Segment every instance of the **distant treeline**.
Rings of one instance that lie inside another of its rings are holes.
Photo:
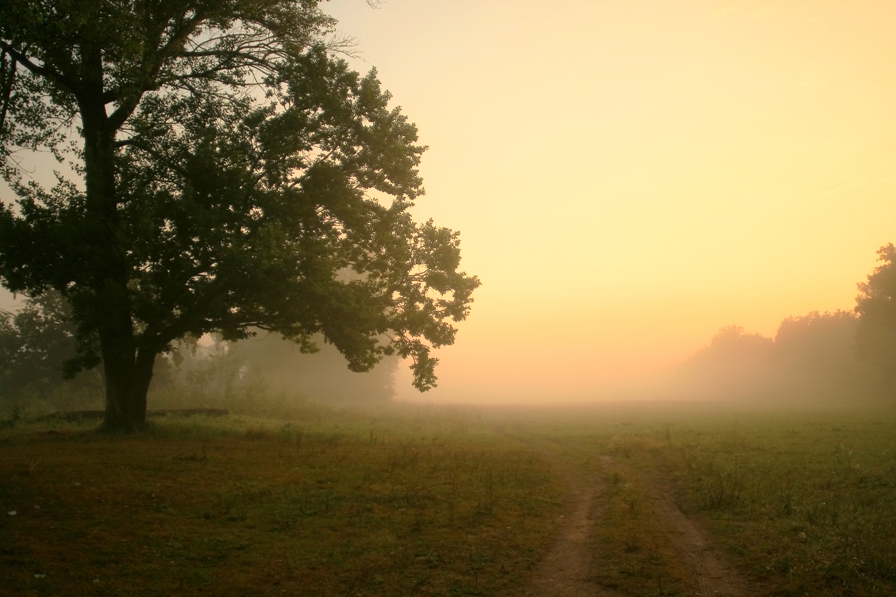
[[[774,338],[747,333],[739,325],[722,328],[708,345],[681,364],[669,380],[663,380],[665,393],[677,397],[767,403],[778,405],[866,405],[877,402],[896,404],[896,264],[896,246],[888,244],[878,250],[878,265],[858,287],[855,312],[813,312],[805,316],[786,318],[780,325]]]
[[[318,341],[319,353],[301,354],[298,346],[279,335],[258,331],[255,337],[233,342],[216,337],[180,341],[171,353],[158,356],[148,398],[149,408],[229,408],[238,412],[261,412],[280,411],[299,400],[310,399],[322,402],[390,401],[394,394],[393,379],[398,362],[396,358],[386,359],[366,374],[348,371],[345,359],[333,346]],[[39,297],[28,299],[16,313],[0,312],[0,411],[15,407],[33,410],[75,410],[101,407],[103,403],[103,380],[98,368],[81,371],[69,369],[70,379],[64,378],[64,369],[76,353],[76,341],[91,341],[77,338],[76,328],[70,320],[68,303],[57,293],[47,292]]]
[[[774,338],[746,332],[740,326],[731,326],[721,329],[708,345],[683,362],[673,374],[672,393],[680,397],[751,402],[766,402],[783,405],[830,405],[846,403],[863,404],[887,399],[891,392],[885,371],[868,359],[857,358],[856,338],[860,322],[859,317],[852,312],[836,311],[788,318],[782,321]]]
[[[158,360],[149,396],[150,404],[161,408],[185,406],[200,407],[226,407],[245,412],[280,411],[297,399],[311,399],[321,402],[381,402],[391,400],[394,394],[394,377],[398,364],[398,358],[387,358],[367,373],[354,373],[348,369],[345,359],[336,348],[318,339],[319,353],[302,354],[298,346],[278,334],[259,331],[254,337],[234,342],[225,341],[218,337],[206,338],[204,342],[180,342],[176,350]]]

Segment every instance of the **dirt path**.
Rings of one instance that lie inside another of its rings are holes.
[[[654,505],[655,517],[661,527],[666,530],[694,585],[695,593],[705,597],[746,597],[751,594],[744,581],[735,569],[713,545],[706,534],[696,522],[683,513],[675,502],[670,484],[654,478],[648,479],[643,474],[638,475]]]
[[[628,594],[600,586],[595,580],[595,573],[602,564],[596,559],[591,530],[601,523],[600,500],[604,487],[602,478],[608,466],[622,467],[629,474],[637,478],[653,506],[653,514],[658,528],[668,534],[692,585],[695,594],[704,597],[748,597],[752,593],[738,573],[714,547],[698,524],[683,513],[675,503],[669,483],[624,466],[608,456],[597,455],[563,443],[514,437],[530,445],[534,445],[560,469],[568,484],[567,499],[555,542],[537,568],[527,595],[533,597],[621,597]],[[576,465],[571,453],[588,458],[587,466]]]
[[[560,521],[560,531],[552,547],[538,567],[531,587],[527,594],[536,597],[582,597],[602,594],[591,578],[593,555],[590,545],[597,490],[596,484],[587,484],[581,483],[570,490],[567,503]]]
[[[622,595],[599,586],[593,579],[594,557],[592,546],[592,530],[595,524],[599,524],[599,500],[603,487],[600,470],[589,470],[571,463],[569,457],[563,458],[556,449],[527,439],[515,438],[538,448],[562,473],[568,486],[566,500],[559,522],[559,531],[554,543],[536,569],[531,586],[525,594],[532,597],[618,597]]]

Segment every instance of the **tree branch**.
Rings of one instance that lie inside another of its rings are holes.
[[[73,79],[51,69],[38,65],[33,62],[25,55],[14,48],[4,41],[0,41],[0,50],[6,52],[17,62],[34,74],[59,82],[61,84],[72,93],[77,94],[80,90]]]
[[[183,25],[176,29],[161,48],[145,51],[143,57],[143,67],[146,71],[146,75],[131,93],[129,98],[125,99],[126,91],[122,88],[107,92],[103,98],[105,104],[119,102],[119,106],[109,117],[109,124],[117,131],[137,107],[144,93],[156,89],[161,86],[158,77],[167,59],[175,55],[173,50],[183,46],[199,25],[208,18],[208,13],[199,11]],[[159,33],[158,39],[160,43],[164,28]]]
[[[8,77],[4,75],[2,94],[2,108],[0,108],[0,133],[1,135],[5,127],[5,123],[11,97],[12,88],[15,80],[18,62],[12,58],[10,61],[10,72]],[[5,67],[7,52],[3,49],[0,53],[0,68]]]

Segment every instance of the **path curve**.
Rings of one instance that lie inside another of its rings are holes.
[[[629,470],[647,490],[647,495],[654,506],[654,512],[659,525],[669,534],[672,543],[687,569],[695,590],[702,597],[747,597],[754,593],[748,590],[747,584],[736,570],[727,560],[721,552],[717,551],[707,535],[694,520],[688,517],[678,506],[674,499],[671,483],[637,472]]]
[[[602,479],[608,466],[613,465],[636,477],[652,504],[657,525],[668,534],[696,594],[703,597],[749,597],[753,593],[734,567],[716,550],[706,534],[696,522],[683,513],[674,500],[671,483],[634,469],[606,455],[596,454],[554,439],[541,440],[504,433],[508,437],[535,447],[560,470],[568,486],[564,510],[559,521],[558,534],[553,544],[537,567],[530,586],[525,595],[532,597],[627,597],[626,593],[604,587],[596,582],[594,573],[601,563],[594,558],[595,552],[592,537],[593,527],[601,522],[600,501],[604,488]],[[577,466],[557,453],[559,449],[571,451],[586,457],[598,466],[585,467]]]

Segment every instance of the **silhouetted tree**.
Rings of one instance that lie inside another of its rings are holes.
[[[856,354],[880,367],[892,384],[896,384],[896,247],[892,244],[888,244],[878,249],[878,259],[880,263],[868,277],[866,282],[858,284],[859,294],[856,299],[857,305],[855,310],[859,317],[855,342]]]
[[[353,371],[364,371],[389,354],[413,359],[414,385],[422,391],[435,385],[433,348],[454,342],[454,323],[466,317],[478,280],[459,271],[459,235],[434,224],[415,224],[407,211],[423,191],[417,169],[421,153],[416,130],[389,102],[373,71],[363,78],[334,56],[325,39],[335,22],[318,9],[318,0],[72,0],[64,2],[9,0],[0,4],[0,148],[6,181],[18,196],[17,207],[0,205],[0,278],[7,288],[36,295],[52,287],[69,299],[79,338],[97,340],[78,342],[73,367],[90,368],[102,363],[106,384],[105,427],[117,428],[143,424],[154,360],[182,336],[219,332],[227,339],[245,338],[256,328],[282,333],[305,351],[313,351],[315,333],[337,347]],[[18,151],[44,149],[73,164],[74,181],[57,174],[57,184],[48,189],[24,177]]]

